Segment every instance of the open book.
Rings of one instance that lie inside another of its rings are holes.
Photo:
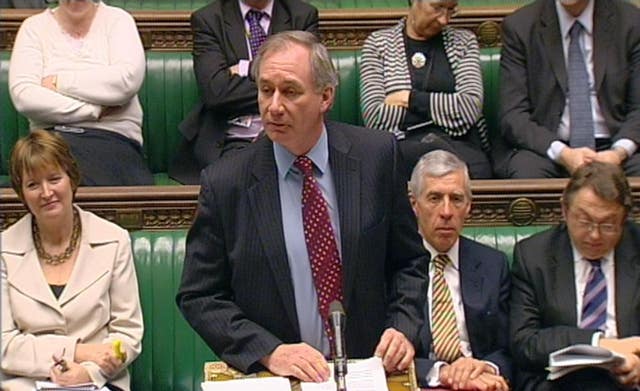
[[[603,348],[585,344],[577,344],[555,351],[549,355],[549,365],[546,369],[550,372],[547,377],[548,380],[555,380],[567,374],[584,368],[593,367],[608,369],[618,365],[624,361],[624,357],[619,354]]]

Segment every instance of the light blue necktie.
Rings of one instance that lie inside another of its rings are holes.
[[[571,148],[587,147],[595,149],[594,129],[590,96],[589,80],[584,55],[580,47],[580,37],[584,27],[577,20],[570,30],[570,42],[568,54],[568,74],[569,96],[570,122],[570,144]]]
[[[601,260],[589,261],[591,267],[583,298],[582,314],[580,324],[580,328],[587,329],[591,329],[604,330],[606,321],[607,299],[607,289],[606,280],[601,268]]]

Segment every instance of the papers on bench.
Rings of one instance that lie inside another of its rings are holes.
[[[273,391],[290,391],[291,389],[290,383],[288,379],[283,377],[264,377],[262,378],[252,378],[218,381],[209,381],[201,383],[202,387],[202,391],[243,391],[250,390]]]
[[[350,391],[388,391],[384,369],[380,357],[373,357],[368,359],[349,362],[347,368],[348,372],[346,377],[347,389]],[[329,381],[322,383],[311,383],[301,382],[301,391],[336,391],[336,385],[333,373],[333,365],[330,364],[331,373]]]
[[[36,381],[35,386],[35,391],[110,391],[105,387],[99,388],[95,385],[91,383],[85,383],[72,386],[61,386],[56,383],[47,381]]]
[[[385,374],[381,359],[376,357],[368,359],[348,362],[347,387],[349,391],[388,391]],[[201,383],[202,391],[242,391],[250,389],[265,391],[291,391],[291,386],[289,380],[283,377],[260,377],[258,378],[249,378],[219,381],[209,381]],[[331,375],[329,381],[322,383],[312,383],[300,382],[300,391],[336,391],[336,386],[333,376],[333,366],[330,362]]]
[[[618,365],[624,361],[624,357],[619,354],[603,348],[585,344],[577,344],[556,351],[550,354],[549,359],[549,367],[546,368],[549,372],[547,380],[555,380],[567,374],[584,368],[593,367],[608,369]]]

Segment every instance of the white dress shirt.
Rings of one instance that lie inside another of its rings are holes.
[[[444,270],[444,277],[451,294],[456,320],[456,324],[460,341],[460,346],[461,352],[464,357],[472,357],[473,355],[466,325],[466,321],[460,286],[459,253],[459,238],[449,250],[446,254],[450,259],[452,263],[447,264]],[[429,387],[435,387],[440,386],[439,378],[440,368],[448,363],[441,361],[437,361],[427,375],[427,379]],[[430,328],[433,329],[432,316],[432,289],[433,285],[432,282],[435,275],[435,263],[430,261],[429,268],[428,307]],[[422,241],[424,245],[433,258],[441,253],[434,248],[425,240]],[[489,361],[484,361],[494,368],[496,374],[499,374],[499,369],[497,365]]]

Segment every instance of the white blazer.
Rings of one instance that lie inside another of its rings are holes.
[[[32,215],[28,214],[2,233],[0,239],[1,246],[2,354],[1,364],[4,389],[10,391],[33,391],[35,380],[47,378],[53,362],[52,355],[60,356],[63,352],[65,360],[72,361],[77,343],[109,343],[116,339],[121,340],[127,353],[127,366],[141,353],[141,341],[143,334],[143,323],[129,233],[125,230],[93,214],[76,207],[81,215],[82,231],[78,256],[69,280],[59,299],[55,297],[46,281],[37,256],[31,233]],[[130,379],[126,369],[109,379],[102,374],[96,363],[82,362],[93,380],[99,387],[109,382],[125,390],[130,390]]]

